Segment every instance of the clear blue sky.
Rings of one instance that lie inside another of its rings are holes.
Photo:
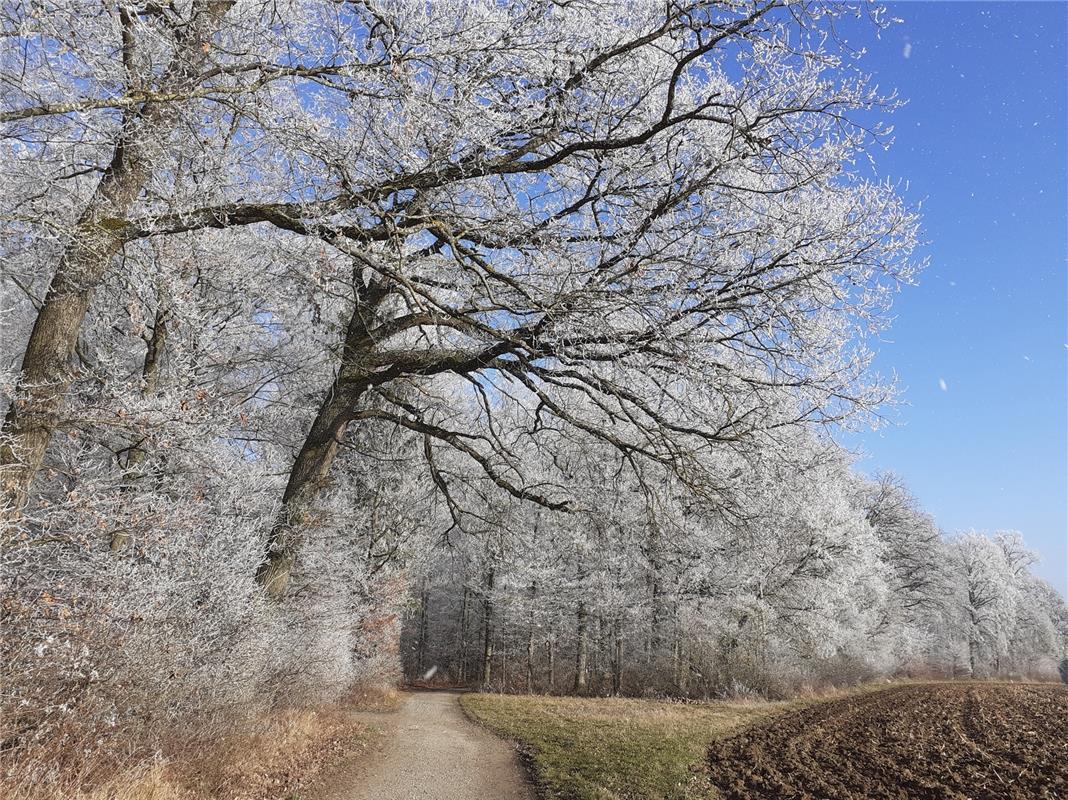
[[[896,320],[880,345],[876,363],[879,373],[897,373],[905,403],[890,414],[894,424],[878,432],[846,436],[845,442],[868,453],[859,465],[865,471],[888,469],[899,473],[944,530],[1014,528],[1042,558],[1038,573],[1068,594],[1068,165],[1065,139],[1068,128],[1068,5],[1061,3],[890,3],[891,15],[905,19],[877,40],[867,28],[847,26],[847,39],[870,50],[863,63],[882,89],[896,88],[910,104],[893,116],[896,145],[877,162],[881,175],[909,180],[905,196],[922,204],[929,267],[916,287],[907,288],[896,301]]]

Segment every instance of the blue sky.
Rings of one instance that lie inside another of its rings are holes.
[[[878,347],[877,371],[898,374],[904,404],[890,413],[893,425],[877,432],[846,436],[845,443],[864,449],[863,470],[888,469],[900,474],[944,530],[1017,528],[1043,559],[1036,572],[1068,594],[1068,253],[1068,154],[1065,143],[1068,126],[1068,5],[1060,3],[942,3],[891,3],[891,15],[905,19],[877,40],[867,28],[847,27],[849,42],[869,48],[863,63],[882,89],[896,88],[909,105],[893,115],[895,145],[877,161],[881,175],[908,180],[905,197],[921,203],[930,268],[896,300],[894,324]]]

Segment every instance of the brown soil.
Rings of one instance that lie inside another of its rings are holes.
[[[787,714],[715,743],[708,754],[709,781],[728,800],[835,800],[859,798],[870,800],[1027,800],[1068,798],[1068,687],[1037,684],[928,684],[906,686],[834,700]]]

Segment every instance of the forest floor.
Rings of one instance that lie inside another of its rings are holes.
[[[551,800],[660,800],[797,798],[946,800],[1068,797],[1068,740],[1062,728],[1068,716],[1068,687],[1049,684],[968,683],[876,684],[783,703],[745,702],[684,703],[631,699],[591,699],[470,694],[460,699],[467,713],[519,744],[542,797]]]
[[[465,717],[459,705],[460,693],[445,691],[414,691],[409,694],[399,710],[363,716],[364,721],[382,732],[378,753],[361,756],[348,765],[328,775],[318,784],[298,794],[301,800],[534,800],[533,792],[524,777],[514,747]]]

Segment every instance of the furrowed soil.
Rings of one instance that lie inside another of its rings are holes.
[[[706,759],[710,782],[725,800],[832,800],[860,798],[875,800],[1021,800],[1068,798],[1068,687],[1037,684],[921,684],[842,698],[780,716],[713,744]]]

